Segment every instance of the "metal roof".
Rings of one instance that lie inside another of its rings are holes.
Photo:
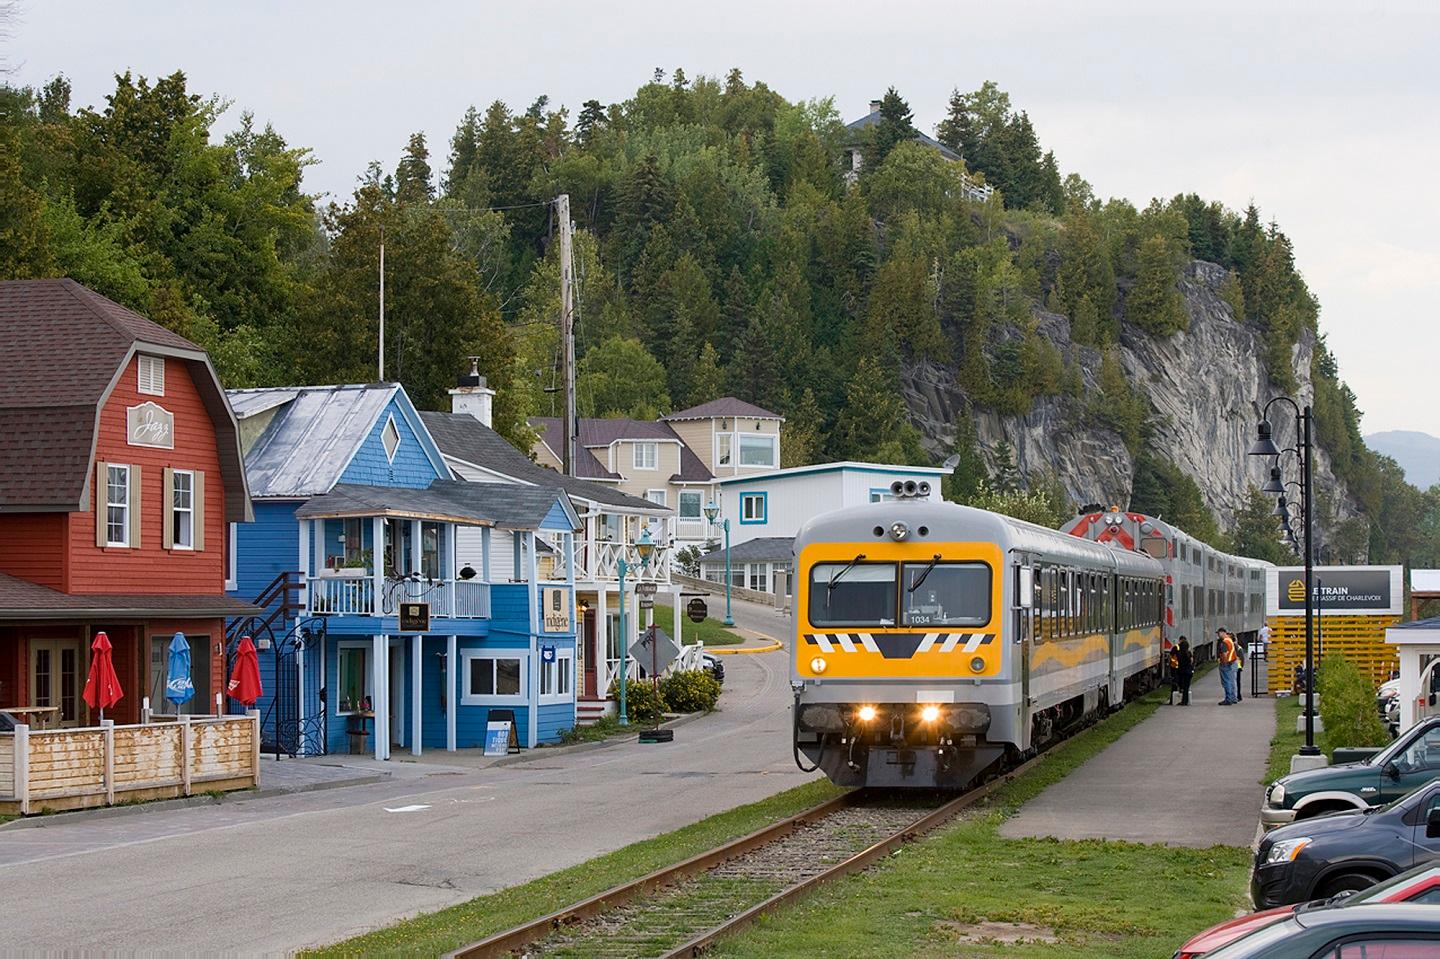
[[[661,421],[670,421],[724,417],[747,417],[783,420],[784,417],[737,398],[726,396],[661,417]]]
[[[552,488],[492,483],[475,483],[459,480],[436,480],[425,489],[338,484],[326,493],[313,497],[295,511],[296,518],[303,519],[385,516],[524,530],[539,530],[558,502],[565,511],[572,530],[581,528],[565,491]]]
[[[1412,569],[1410,573],[1411,577],[1411,592],[1440,592],[1440,570],[1430,569]]]
[[[790,561],[793,557],[794,537],[758,537],[732,546],[730,552],[732,562],[781,562]],[[698,562],[703,563],[725,562],[725,548],[721,546],[700,557]]]
[[[228,391],[231,403],[241,421],[256,414],[281,407],[246,455],[246,470],[252,497],[306,497],[324,493],[336,484],[361,444],[365,441],[382,411],[400,388],[395,384],[378,384],[326,386]]]
[[[421,418],[446,457],[499,473],[519,483],[563,489],[573,498],[629,511],[661,516],[673,513],[670,508],[622,492],[616,488],[577,477],[569,477],[536,463],[497,433],[469,414],[421,411]]]
[[[184,594],[70,594],[0,572],[0,620],[50,620],[96,618],[232,617],[259,613],[259,609],[251,604],[225,595]]]
[[[717,478],[716,482],[720,484],[780,479],[807,474],[848,470],[856,472],[895,474],[905,474],[925,476],[942,476],[949,471],[939,467],[877,464],[857,461],[840,461],[836,462],[796,467]]]

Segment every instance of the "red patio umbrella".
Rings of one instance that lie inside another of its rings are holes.
[[[123,690],[114,668],[112,656],[112,646],[105,632],[100,630],[96,635],[92,645],[93,654],[83,694],[83,698],[90,707],[98,709],[100,718],[104,720],[104,710],[118,702],[123,696]]]
[[[235,665],[227,687],[227,694],[233,699],[248,707],[253,705],[263,692],[255,646],[249,636],[244,636],[239,643]]]

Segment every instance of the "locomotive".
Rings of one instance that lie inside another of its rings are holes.
[[[1001,762],[1020,762],[1087,722],[1158,683],[1163,644],[1179,620],[1172,614],[1176,531],[1150,523],[1167,542],[1163,560],[1157,543],[1133,549],[1118,533],[1102,538],[1096,524],[1076,522],[1063,532],[971,507],[928,500],[928,483],[893,483],[892,500],[825,514],[807,523],[796,535],[794,561],[793,741],[797,765],[820,769],[838,785],[961,789]]]

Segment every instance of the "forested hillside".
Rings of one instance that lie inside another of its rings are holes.
[[[581,413],[649,417],[731,392],[787,416],[784,466],[831,458],[930,460],[905,399],[903,375],[921,366],[948,370],[967,404],[956,421],[956,498],[1008,497],[1042,519],[1070,511],[1063,477],[1018,473],[1000,444],[978,447],[970,415],[1023,416],[1046,397],[1070,397],[1076,414],[1115,432],[1133,464],[1135,506],[1158,509],[1210,538],[1261,554],[1275,551],[1263,515],[1246,510],[1222,530],[1199,485],[1145,442],[1160,414],[1129,379],[1119,349],[1166,341],[1191,322],[1185,286],[1197,260],[1218,265],[1226,315],[1252,332],[1273,389],[1313,385],[1318,430],[1332,473],[1333,556],[1439,563],[1440,489],[1423,495],[1362,444],[1357,408],[1317,330],[1318,306],[1299,273],[1288,237],[1254,207],[1238,213],[1189,193],[1145,206],[1101,198],[1043,149],[1031,122],[994,83],[954,97],[935,137],[965,158],[962,165],[919,143],[905,99],[889,90],[878,122],[853,135],[830,100],[794,102],[740,75],[690,80],[679,70],[643,85],[624,103],[585,102],[575,114],[540,97],[521,111],[499,102],[466,113],[445,145],[413,134],[397,167],[362,170],[353,197],[321,208],[305,191],[304,131],[277,131],[247,115],[233,134],[213,135],[223,103],[191,92],[182,73],[152,81],[124,74],[104,104],[77,108],[62,77],[39,89],[0,88],[0,277],[70,275],[208,347],[228,386],[367,380],[375,378],[378,250],[386,242],[387,376],[401,380],[422,407],[437,407],[472,353],[497,390],[497,427],[524,448],[527,416],[556,412],[559,280],[551,198],[568,192],[575,220]],[[986,203],[962,187],[979,181],[998,188]],[[1047,316],[1063,320],[1065,337],[1048,333]],[[847,148],[860,156],[858,176],[850,176]]]

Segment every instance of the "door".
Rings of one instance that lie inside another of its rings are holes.
[[[1416,865],[1440,859],[1440,835],[1432,836],[1428,827],[1429,817],[1440,808],[1440,787],[1430,789],[1428,796],[1424,797],[1417,805],[1418,816],[1412,827],[1414,831],[1413,842],[1414,861],[1403,865]]]
[[[583,618],[581,663],[583,681],[581,693],[583,698],[598,698],[598,686],[597,663],[600,659],[599,651],[597,647],[597,611],[593,608],[585,608]]]
[[[388,698],[390,718],[389,724],[391,745],[395,747],[406,747],[405,731],[409,715],[406,705],[408,651],[409,647],[409,637],[404,637],[397,641],[392,639],[389,647]]]
[[[57,712],[48,714],[45,724],[63,726],[78,726],[81,719],[81,692],[84,680],[81,664],[81,642],[77,639],[32,639],[29,643],[30,652],[29,675],[30,702],[16,705],[43,707],[57,707]],[[38,716],[31,721],[39,725]]]
[[[1396,754],[1390,765],[1394,768],[1394,775],[1381,774],[1380,802],[1391,802],[1440,775],[1440,724],[1429,728],[1419,735],[1403,750]]]

